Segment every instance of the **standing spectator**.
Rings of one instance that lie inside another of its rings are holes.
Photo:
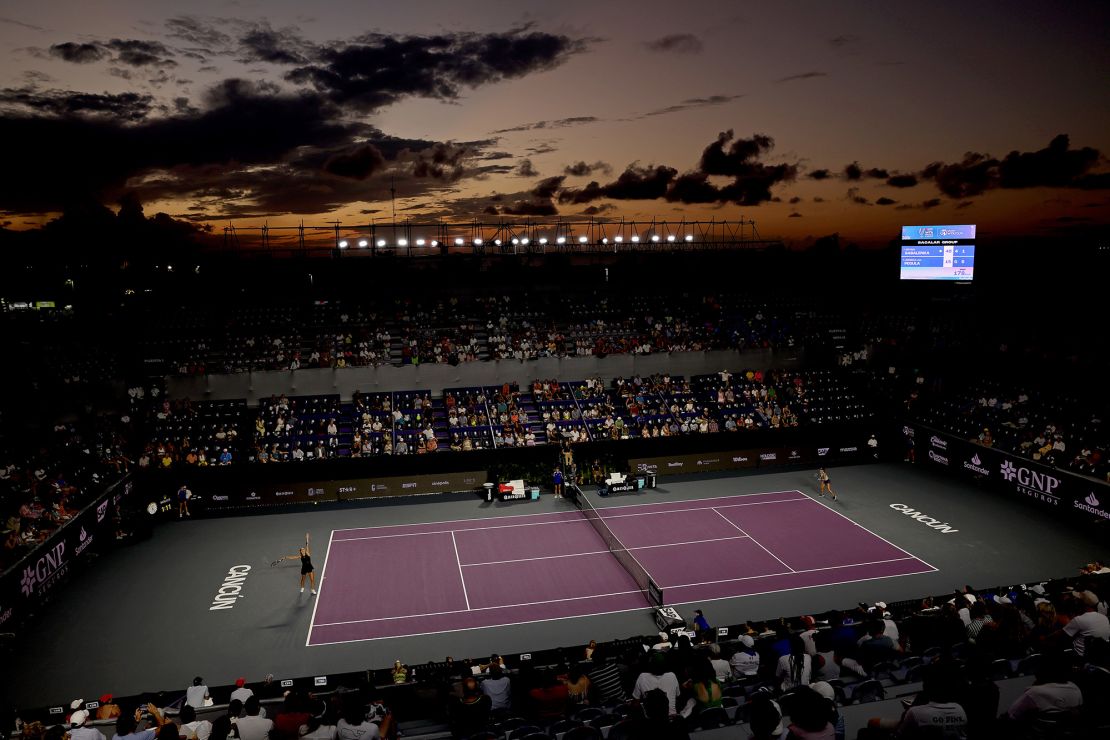
[[[186,704],[196,709],[204,708],[206,701],[210,699],[209,689],[199,675],[193,679],[192,685],[186,689]]]
[[[500,665],[491,665],[489,672],[489,677],[481,683],[481,692],[490,698],[491,706],[492,711],[511,708],[511,686],[509,678],[505,676]]]
[[[553,473],[554,495],[558,498],[562,498],[563,494],[563,474],[560,468],[557,465]]]
[[[188,501],[192,498],[192,493],[184,484],[177,490],[177,498],[179,506],[178,518],[191,516],[188,507]]]
[[[694,627],[695,632],[699,635],[701,635],[710,631],[711,627],[704,615],[702,610],[698,609],[695,610]]]

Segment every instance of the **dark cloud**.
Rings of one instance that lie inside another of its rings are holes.
[[[556,152],[558,149],[550,143],[544,143],[536,146],[526,148],[524,152],[529,155],[536,156],[544,154]]]
[[[879,206],[885,206],[894,205],[899,202],[884,196],[879,198],[874,203]]]
[[[11,25],[26,29],[41,32],[49,30],[43,27],[27,23],[14,19],[6,17],[0,17],[0,23]]]
[[[842,172],[845,180],[852,181],[857,181],[862,179],[863,172],[858,162],[854,162],[845,166]]]
[[[599,205],[591,205],[584,209],[580,213],[581,215],[596,216],[616,209],[612,204],[601,204]]]
[[[828,73],[817,71],[811,71],[781,78],[776,81],[779,83],[785,83],[828,76]]]
[[[596,172],[601,172],[605,174],[610,174],[612,169],[609,164],[602,161],[597,161],[592,164],[587,163],[584,161],[579,161],[564,168],[564,174],[570,176],[588,176]]]
[[[899,188],[907,188],[916,186],[918,184],[918,180],[916,176],[911,174],[895,174],[887,178],[886,184],[892,187]]]
[[[57,116],[87,115],[112,117],[127,121],[138,121],[147,117],[153,109],[153,96],[135,93],[107,94],[96,94],[57,90],[40,90],[32,87],[0,89],[0,110],[10,111],[19,116],[19,111]]]
[[[463,90],[556,67],[573,54],[583,50],[586,42],[564,36],[532,31],[511,31],[506,33],[458,33],[429,36],[388,36],[381,34],[367,34],[352,42],[320,48],[316,61],[295,68],[284,76],[289,82],[310,86],[334,102],[364,110],[375,110],[409,96],[454,100]]]
[[[730,95],[714,95],[707,97],[685,99],[679,103],[645,113],[638,117],[640,118],[662,115],[684,111],[692,109],[696,109],[721,105],[743,97],[740,93]]]
[[[791,204],[796,204],[802,201],[802,198],[798,197],[799,196],[795,196],[791,198],[787,201]]]
[[[813,170],[813,171],[809,173],[808,177],[815,180],[825,180],[832,176],[830,170],[822,168],[822,169]]]
[[[275,30],[267,24],[262,24],[250,29],[239,37],[241,63],[258,62],[291,65],[308,63],[316,54],[314,46],[304,39],[296,29],[288,28]]]
[[[968,200],[960,202],[956,206],[956,210],[962,210],[972,206],[974,203],[974,201]]]
[[[919,207],[925,210],[927,210],[941,205],[942,201],[938,198],[934,198],[922,202]]]
[[[414,161],[413,176],[420,178],[430,178],[449,181],[457,181],[465,173],[464,160],[471,156],[475,153],[475,149],[467,144],[436,142],[431,146],[416,152],[404,151],[398,159]]]
[[[544,120],[515,126],[508,128],[495,130],[491,133],[497,134],[544,129],[553,129],[592,123],[602,120],[594,116],[576,116],[561,119],[551,120]]]
[[[802,216],[803,215],[797,212],[793,212],[789,214],[788,218],[801,218]]]
[[[821,197],[818,196],[813,198],[813,202],[816,203],[824,203],[825,199]]]
[[[854,46],[859,43],[859,37],[851,34],[843,34],[829,39],[829,43],[834,49],[843,50]]]
[[[671,34],[646,42],[645,46],[650,50],[656,52],[682,54],[697,54],[702,52],[703,44],[697,36],[689,33],[681,33],[677,34]]]
[[[536,177],[540,174],[530,159],[524,158],[520,163],[517,169],[516,174],[521,177]]]
[[[171,58],[172,53],[162,42],[132,39],[112,39],[103,45],[116,53],[115,63],[136,67],[176,67],[178,63]]]
[[[940,191],[949,197],[961,199],[981,194],[992,188],[997,186],[998,175],[997,171],[998,161],[983,154],[968,152],[960,162],[948,164],[941,162],[935,162],[925,167],[921,173],[922,178],[933,181]]]
[[[861,195],[858,188],[852,187],[847,192],[845,198],[856,205],[871,205],[870,200]]]
[[[381,151],[376,146],[365,144],[351,151],[333,155],[324,163],[324,170],[328,173],[342,177],[364,180],[372,174],[382,169],[385,165],[385,159]]]
[[[49,54],[64,61],[79,64],[85,64],[99,61],[107,56],[107,52],[98,45],[91,43],[66,42],[53,45],[49,48]]]
[[[213,54],[223,50],[228,50],[232,45],[232,37],[219,26],[228,27],[228,19],[221,19],[217,22],[211,22],[191,16],[180,16],[166,20],[165,26],[170,37],[184,41],[197,47],[199,51],[209,54]]]
[[[544,199],[551,200],[562,186],[566,176],[553,176],[542,180],[532,189],[531,194],[535,199]]]
[[[594,180],[583,188],[562,190],[558,197],[560,203],[586,203],[603,198],[618,200],[648,200],[663,198],[671,202],[692,203],[735,203],[741,205],[755,205],[772,199],[771,187],[781,182],[793,180],[797,173],[797,164],[765,165],[759,159],[773,148],[775,142],[768,136],[757,134],[748,139],[736,139],[732,130],[719,134],[717,139],[704,149],[696,169],[680,176],[675,168],[663,165],[646,166],[631,165],[614,181],[602,186]],[[718,186],[710,177],[728,177],[733,182]]]
[[[527,216],[553,216],[558,214],[558,208],[549,200],[542,201],[518,201],[511,205],[504,206],[500,209],[500,213],[504,215]]]

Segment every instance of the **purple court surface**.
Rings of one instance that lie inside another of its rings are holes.
[[[333,531],[307,641],[309,646],[470,629],[649,608],[645,597],[580,512],[565,512]],[[599,509],[606,524],[663,591],[665,603],[671,605],[930,572],[937,569],[799,491],[786,491],[677,502],[625,505]]]

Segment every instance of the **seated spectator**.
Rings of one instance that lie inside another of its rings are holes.
[[[345,696],[342,715],[336,725],[336,732],[337,740],[374,740],[380,737],[379,727],[367,719],[365,710],[357,694]]]
[[[204,683],[202,678],[198,676],[193,679],[192,685],[186,689],[185,704],[196,709],[203,708],[206,702],[210,697],[208,688]]]
[[[1020,697],[1010,706],[1006,714],[1008,718],[1025,724],[1035,720],[1061,717],[1066,716],[1072,719],[1078,718],[1083,702],[1083,698],[1079,688],[1071,679],[1071,666],[1067,657],[1058,651],[1042,653],[1041,660],[1034,684],[1024,691]]]
[[[861,732],[860,737],[881,737],[886,732],[893,730],[895,736],[901,740],[915,740],[919,738],[940,738],[955,740],[966,738],[968,721],[966,713],[962,707],[953,700],[953,692],[958,689],[960,682],[959,669],[950,663],[938,663],[927,666],[923,676],[923,689],[903,714],[899,722],[874,718],[868,721],[868,733]]]
[[[462,686],[462,695],[451,703],[448,714],[453,734],[456,738],[467,738],[484,729],[489,721],[492,703],[490,697],[481,691],[477,681],[473,676],[468,676],[463,679]]]
[[[807,686],[801,686],[792,692],[790,704],[790,720],[788,740],[835,740],[835,730],[830,718],[835,709],[830,707],[829,701],[815,690]]]
[[[622,683],[620,669],[616,664],[607,661],[607,649],[605,645],[596,645],[591,657],[594,666],[586,673],[590,681],[593,703],[598,705],[613,701],[625,702],[628,698]]]
[[[1097,595],[1090,591],[1079,592],[1072,592],[1077,600],[1078,613],[1064,626],[1063,633],[1073,639],[1073,647],[1077,656],[1081,657],[1085,655],[1087,641],[1091,639],[1110,640],[1110,621],[1106,615],[1097,611],[1099,600]]]
[[[661,689],[668,699],[668,714],[672,715],[677,714],[676,703],[680,687],[676,675],[667,669],[667,657],[659,652],[653,652],[650,656],[646,670],[640,673],[636,680],[632,695],[634,699],[641,700],[649,691]]]
[[[568,685],[563,681],[558,680],[554,673],[549,671],[542,671],[536,677],[536,686],[529,691],[532,714],[536,719],[543,721],[555,720],[563,717],[566,713],[570,704]]]
[[[776,682],[782,692],[788,691],[796,687],[808,685],[812,679],[812,657],[805,652],[804,642],[797,635],[793,635],[790,640],[790,654],[779,657],[775,673]]]
[[[759,657],[754,648],[754,638],[749,635],[742,635],[739,639],[741,646],[730,659],[729,663],[735,678],[751,677],[757,675],[759,667]]]
[[[488,678],[481,683],[481,692],[489,697],[491,702],[491,710],[497,710],[510,709],[512,704],[511,687],[510,679],[504,675],[501,665],[493,665],[490,669]]]
[[[196,711],[192,706],[185,704],[180,711],[178,719],[180,726],[179,730],[182,737],[188,740],[208,740],[211,733],[212,727],[211,723],[206,720],[197,720]]]
[[[256,695],[250,697],[243,705],[246,715],[234,722],[237,734],[240,740],[267,740],[274,723],[266,717],[261,715],[261,707],[258,696]],[[354,740],[350,738],[345,740]]]

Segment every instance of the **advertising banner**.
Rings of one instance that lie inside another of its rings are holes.
[[[290,483],[273,483],[251,486],[243,490],[199,490],[199,486],[193,491],[208,510],[246,507],[342,501],[385,496],[413,495],[476,490],[489,480],[487,471],[463,471],[446,473],[385,477],[366,479],[327,480]]]
[[[118,483],[101,494],[74,517],[52,533],[32,551],[0,576],[0,632],[10,631],[40,605],[55,594],[71,573],[90,559],[93,553],[105,548],[112,542],[115,524],[113,502],[130,491],[130,481],[125,481],[122,485]]]
[[[991,487],[1035,502],[1048,510],[1090,522],[1110,522],[1110,486],[1095,479],[1060,470],[1023,457],[958,438],[950,434],[914,425],[907,425],[903,430],[904,437],[913,448],[916,461],[948,470],[967,477],[988,482]]]

